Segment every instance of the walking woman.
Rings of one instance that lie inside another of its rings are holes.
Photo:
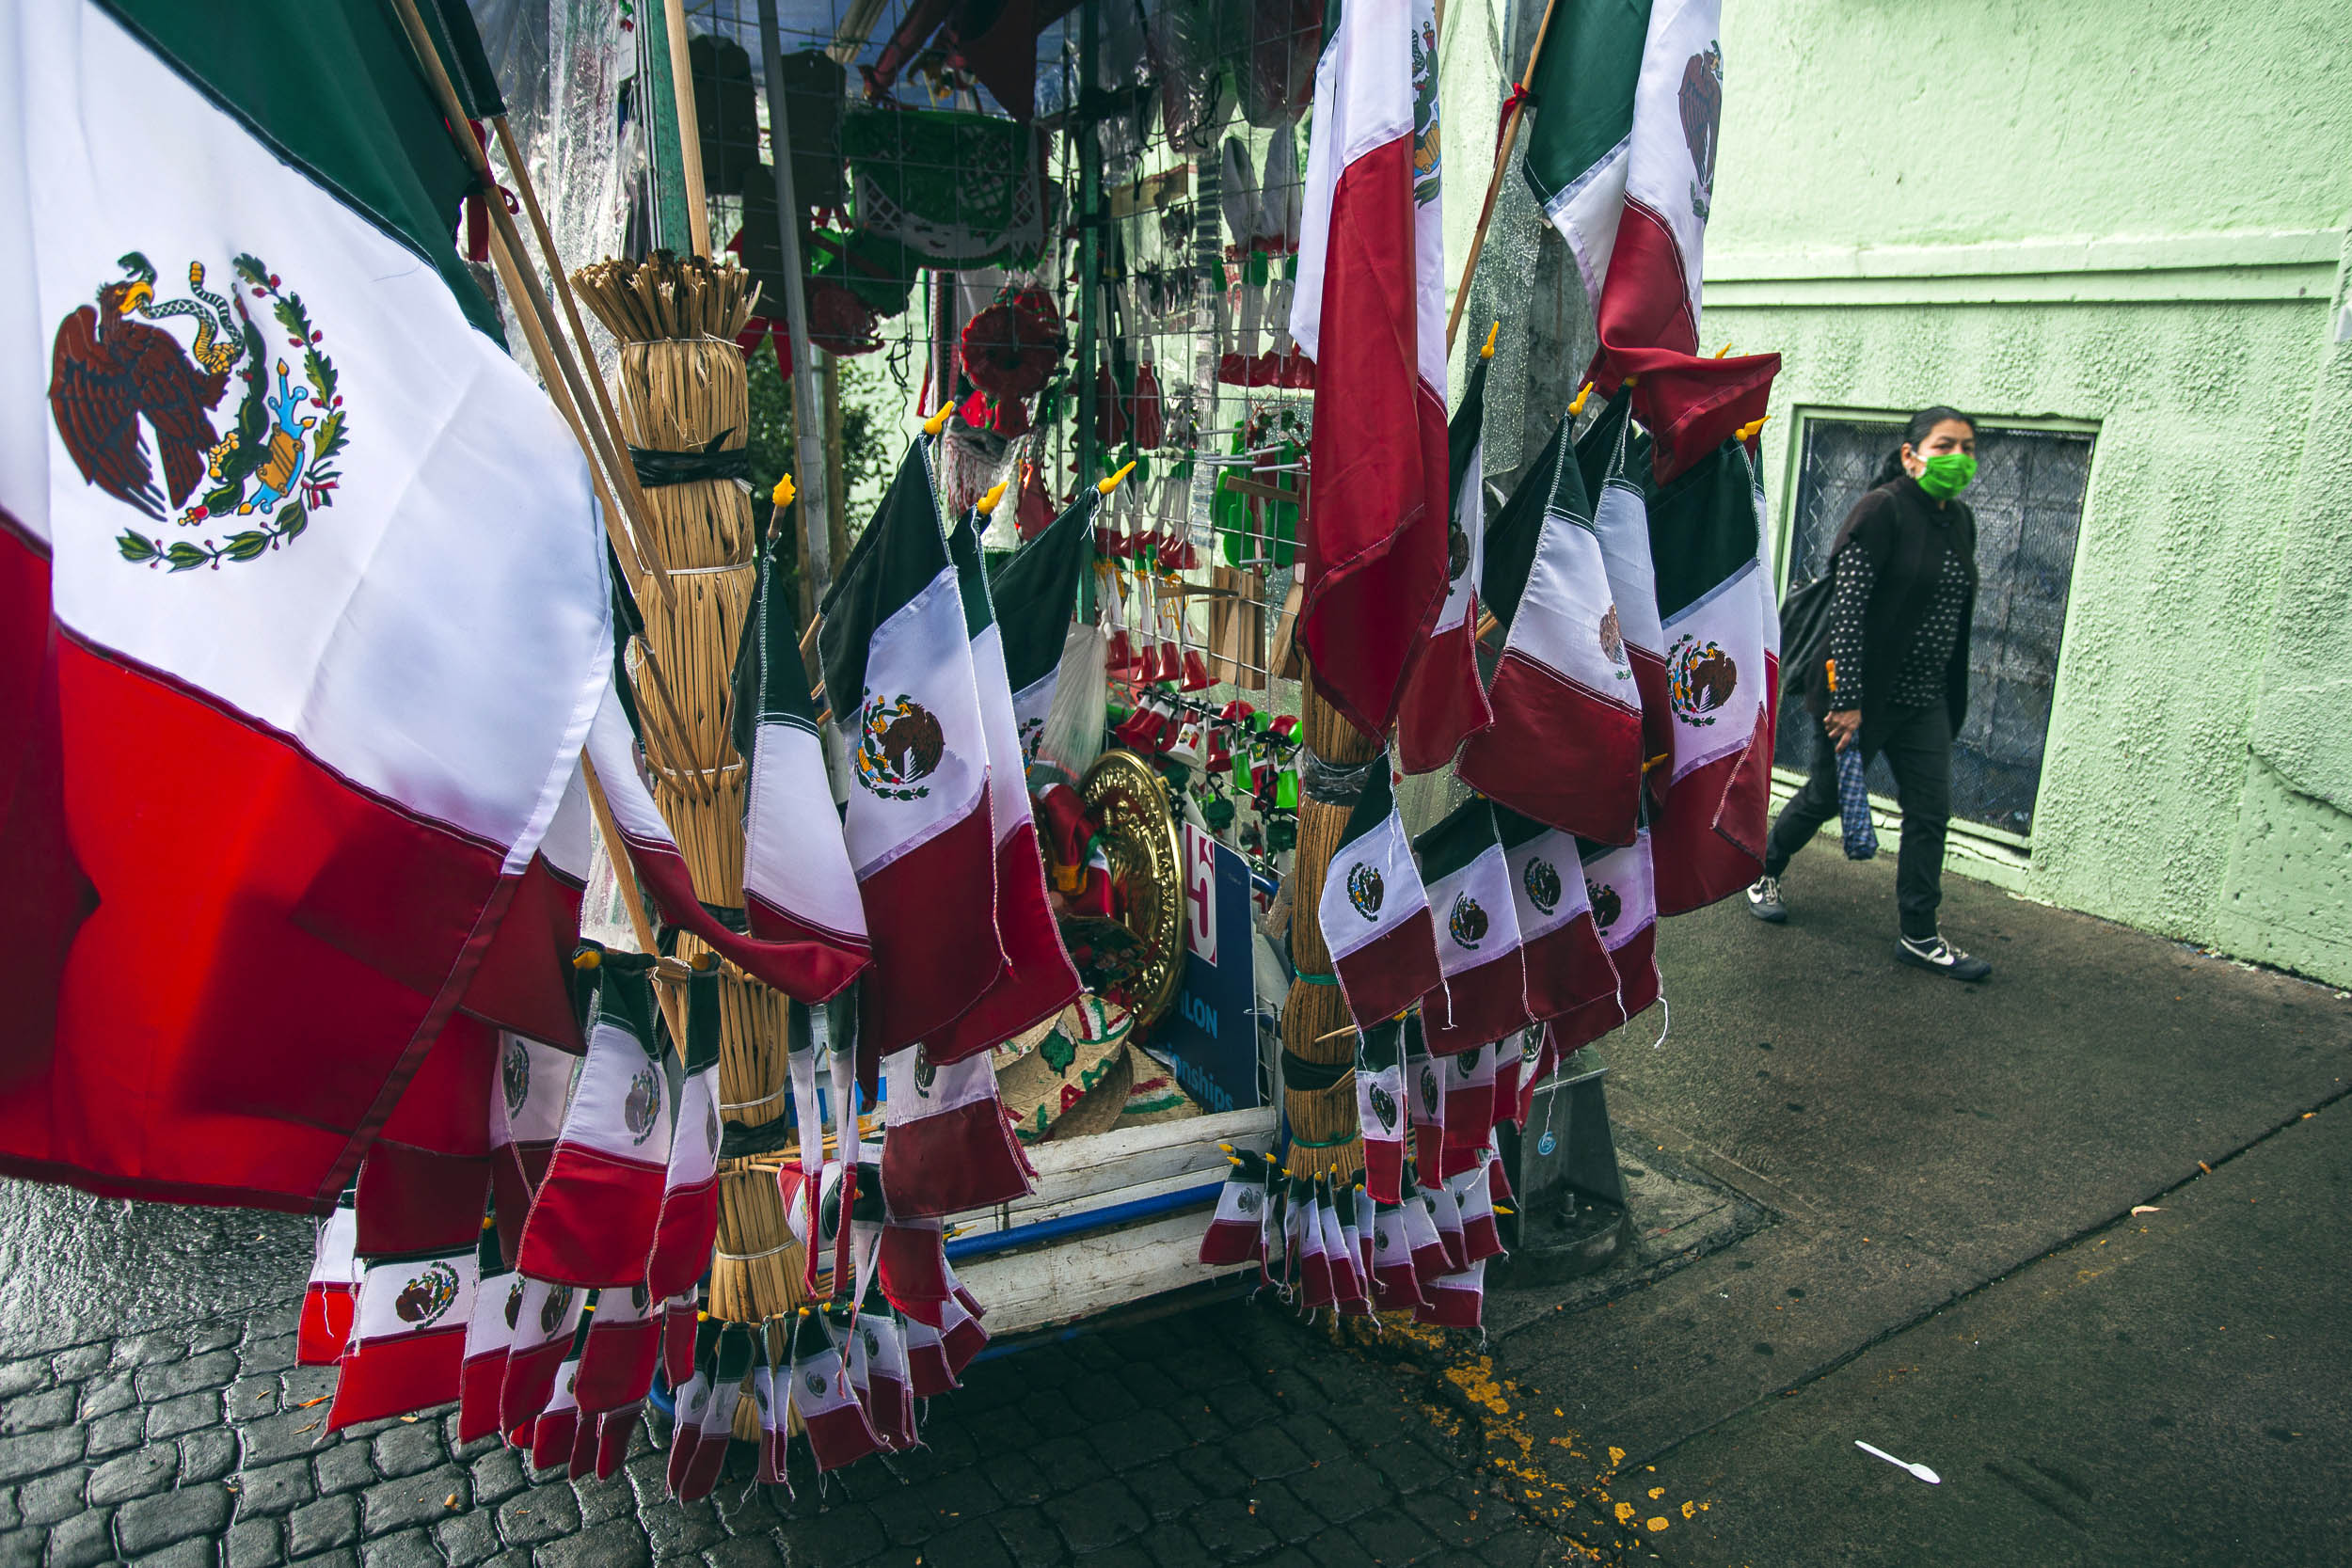
[[[1971,420],[1949,407],[1934,406],[1911,417],[1902,440],[1845,521],[1835,543],[1827,661],[1802,673],[1807,706],[1822,725],[1811,776],[1780,814],[1769,839],[1762,875],[1747,891],[1752,913],[1770,923],[1788,919],[1781,881],[1792,858],[1839,809],[1836,752],[1858,747],[1864,762],[1883,754],[1894,774],[1903,815],[1897,879],[1899,959],[1957,980],[1982,981],[1991,964],[1963,952],[1941,936],[1937,915],[1950,799],[1952,746],[1966,708],[1969,640],[1977,586],[1975,518],[1959,497],[1976,476],[1976,434]]]

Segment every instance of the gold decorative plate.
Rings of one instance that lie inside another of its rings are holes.
[[[1098,814],[1112,877],[1126,900],[1125,927],[1146,946],[1150,956],[1132,1008],[1137,1029],[1149,1028],[1172,1004],[1181,983],[1186,948],[1184,894],[1180,845],[1168,790],[1154,768],[1132,752],[1116,749],[1105,752],[1081,781],[1078,794]]]

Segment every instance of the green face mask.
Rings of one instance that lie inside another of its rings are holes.
[[[1977,460],[1970,454],[1956,451],[1941,453],[1926,458],[1924,469],[1915,479],[1925,495],[1939,500],[1947,499],[1960,494],[1973,482],[1977,471]]]

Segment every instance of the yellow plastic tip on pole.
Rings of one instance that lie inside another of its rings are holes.
[[[1727,356],[1730,353],[1732,346],[1731,341],[1726,341],[1717,352],[1713,357],[1720,359]]]
[[[1581,416],[1588,401],[1593,389],[1593,384],[1589,381],[1584,383],[1568,406],[1568,413],[1572,418]]]
[[[771,503],[779,509],[791,505],[798,492],[792,477],[788,472],[781,475],[771,490]]]
[[[1631,388],[1637,385],[1638,377],[1634,374],[1627,374],[1622,379],[1621,386],[1627,388]]]
[[[1499,319],[1490,325],[1490,328],[1480,352],[1481,359],[1492,359],[1499,332],[1500,324]]]
[[[697,1323],[701,1323],[709,1321],[709,1313],[706,1310],[697,1309],[696,1318]]]
[[[950,403],[943,405],[924,421],[923,429],[925,436],[939,436],[954,405]]]
[[[572,960],[575,968],[583,971],[593,970],[600,966],[601,954],[593,948],[577,953]]]
[[[1507,1216],[1515,1214],[1516,1211],[1509,1207],[1495,1203],[1492,1207],[1494,1213]]]
[[[1734,438],[1743,444],[1754,438],[1772,416],[1766,415],[1740,426],[1736,430]]]
[[[485,1231],[493,1228],[496,1224],[495,1217],[486,1214],[483,1219],[481,1228]]]
[[[1220,1150],[1229,1154],[1236,1153],[1236,1147],[1228,1142],[1219,1142],[1217,1147]]]
[[[1100,494],[1106,496],[1115,491],[1136,466],[1136,462],[1131,461],[1108,477],[1099,482],[1096,486]]]
[[[983,516],[991,515],[1001,500],[1009,485],[1009,480],[999,483],[980,499],[977,504],[977,513]]]

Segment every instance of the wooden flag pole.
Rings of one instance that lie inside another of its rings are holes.
[[[599,776],[584,752],[580,760],[583,782],[596,826],[612,861],[635,937],[643,953],[659,956],[658,939],[644,909],[644,899],[626,839],[622,838]],[[655,987],[656,996],[681,1057],[686,1050],[686,1033],[674,998],[662,987]]]
[[[1502,126],[1495,161],[1479,217],[1460,276],[1447,327],[1446,342],[1450,354],[1467,304],[1468,291],[1490,225],[1500,189],[1513,151],[1524,112],[1526,84],[1534,74],[1558,0],[1549,0],[1512,102]]]

